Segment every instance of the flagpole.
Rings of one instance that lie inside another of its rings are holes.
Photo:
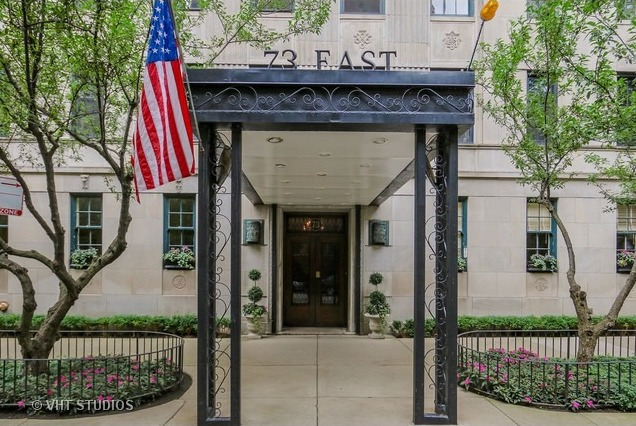
[[[172,2],[171,0],[166,0],[169,4],[170,12],[173,24],[174,24],[173,29],[181,63],[182,72],[184,76],[189,100],[192,108],[192,115],[194,123],[196,130],[196,135],[199,141],[199,150],[203,152],[203,146],[199,129],[198,122],[194,108],[194,103],[190,86],[189,79],[185,65],[185,58],[183,54],[179,38],[179,32],[177,29],[177,24],[174,13]]]

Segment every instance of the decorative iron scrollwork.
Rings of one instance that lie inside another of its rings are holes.
[[[464,91],[446,91],[442,93],[430,87],[407,87],[398,97],[394,88],[377,88],[354,86],[306,86],[282,87],[237,85],[224,87],[216,92],[197,93],[194,97],[195,110],[209,110],[230,112],[294,112],[305,111],[328,112],[353,112],[357,113],[368,112],[419,114],[426,112],[451,112],[473,114],[473,100],[471,95],[466,96]]]

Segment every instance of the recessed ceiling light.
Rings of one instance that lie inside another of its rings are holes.
[[[314,189],[321,191],[321,190],[325,190],[327,188],[323,187],[317,187]]]
[[[362,182],[358,180],[356,181],[351,181],[352,184],[359,184]]]
[[[382,138],[377,138],[373,140],[373,143],[376,144],[384,144],[388,141],[386,140],[388,139],[380,137]]]
[[[275,164],[275,167],[278,168],[285,168],[286,166],[286,164],[282,163],[279,163]]]
[[[295,203],[291,202],[287,202],[286,205],[292,205]]]
[[[317,172],[317,176],[327,176],[327,173],[323,172],[319,172],[318,174]]]
[[[332,154],[329,152],[321,152],[320,151],[319,156],[324,157],[330,157]]]
[[[274,144],[277,144],[282,142],[284,140],[280,137],[274,136],[275,137],[271,137],[267,138],[267,142]]]
[[[314,197],[314,200],[322,200],[322,198],[320,197]]]
[[[371,164],[365,163],[364,164],[360,164],[360,167],[363,168],[367,168],[371,167]]]
[[[289,180],[281,180],[280,183],[287,184],[291,183],[290,182]]]
[[[350,193],[344,193],[344,195],[349,196],[352,194]]]
[[[285,192],[285,193],[282,194],[286,196],[288,196],[293,194],[289,192]]]

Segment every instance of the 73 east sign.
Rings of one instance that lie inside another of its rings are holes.
[[[330,67],[336,65],[338,69],[366,69],[373,70],[380,68],[387,71],[391,69],[391,59],[397,57],[397,51],[382,51],[376,52],[368,50],[363,52],[359,58],[363,65],[355,65],[348,51],[345,50],[338,63],[334,63],[330,50],[317,49],[315,52],[315,67],[322,70],[323,66]],[[294,50],[287,49],[282,51],[276,50],[270,50],[264,51],[264,56],[272,58],[266,68],[287,68],[296,69],[298,56]],[[285,62],[281,64],[281,59]]]

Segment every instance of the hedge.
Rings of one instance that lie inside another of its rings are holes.
[[[64,319],[61,326],[61,330],[84,331],[128,330],[135,331],[159,331],[186,337],[195,337],[197,333],[197,316],[192,314],[168,316],[132,315],[122,315],[94,318],[71,315]],[[458,321],[458,333],[476,330],[549,330],[576,329],[577,321],[575,317],[565,316],[487,316],[483,317],[467,316],[459,316]],[[391,328],[393,332],[401,337],[413,337],[413,320],[393,321]],[[0,316],[0,329],[15,329],[19,326],[20,316],[16,314],[5,314]],[[617,319],[614,329],[636,329],[636,316],[624,316]],[[434,320],[427,320],[425,324],[425,331],[428,336],[433,335],[435,328]],[[44,315],[35,315],[33,322],[34,328],[38,328],[44,319]],[[221,325],[229,328],[229,321],[226,317],[217,321]],[[596,322],[603,317],[595,317]]]
[[[572,316],[561,316],[548,315],[544,316],[486,316],[482,317],[470,316],[458,316],[458,333],[479,330],[552,330],[577,329],[577,318]],[[394,334],[399,337],[413,337],[413,320],[406,320],[404,321],[393,321],[391,328]],[[616,329],[636,329],[636,316],[624,316],[617,319],[616,324],[611,328]],[[429,318],[425,323],[425,335],[432,336],[435,331],[435,321]],[[600,321],[603,317],[599,316],[593,318],[594,323]]]
[[[63,319],[61,326],[61,330],[79,331],[95,331],[118,330],[141,331],[156,331],[168,333],[186,337],[196,337],[197,331],[197,316],[193,314],[184,314],[186,315],[163,316],[137,315],[120,315],[105,317],[93,318],[82,316],[69,315]],[[15,329],[19,326],[20,315],[14,314],[5,314],[0,316],[0,330]],[[33,319],[33,328],[38,328],[44,319],[44,315],[36,315]]]

